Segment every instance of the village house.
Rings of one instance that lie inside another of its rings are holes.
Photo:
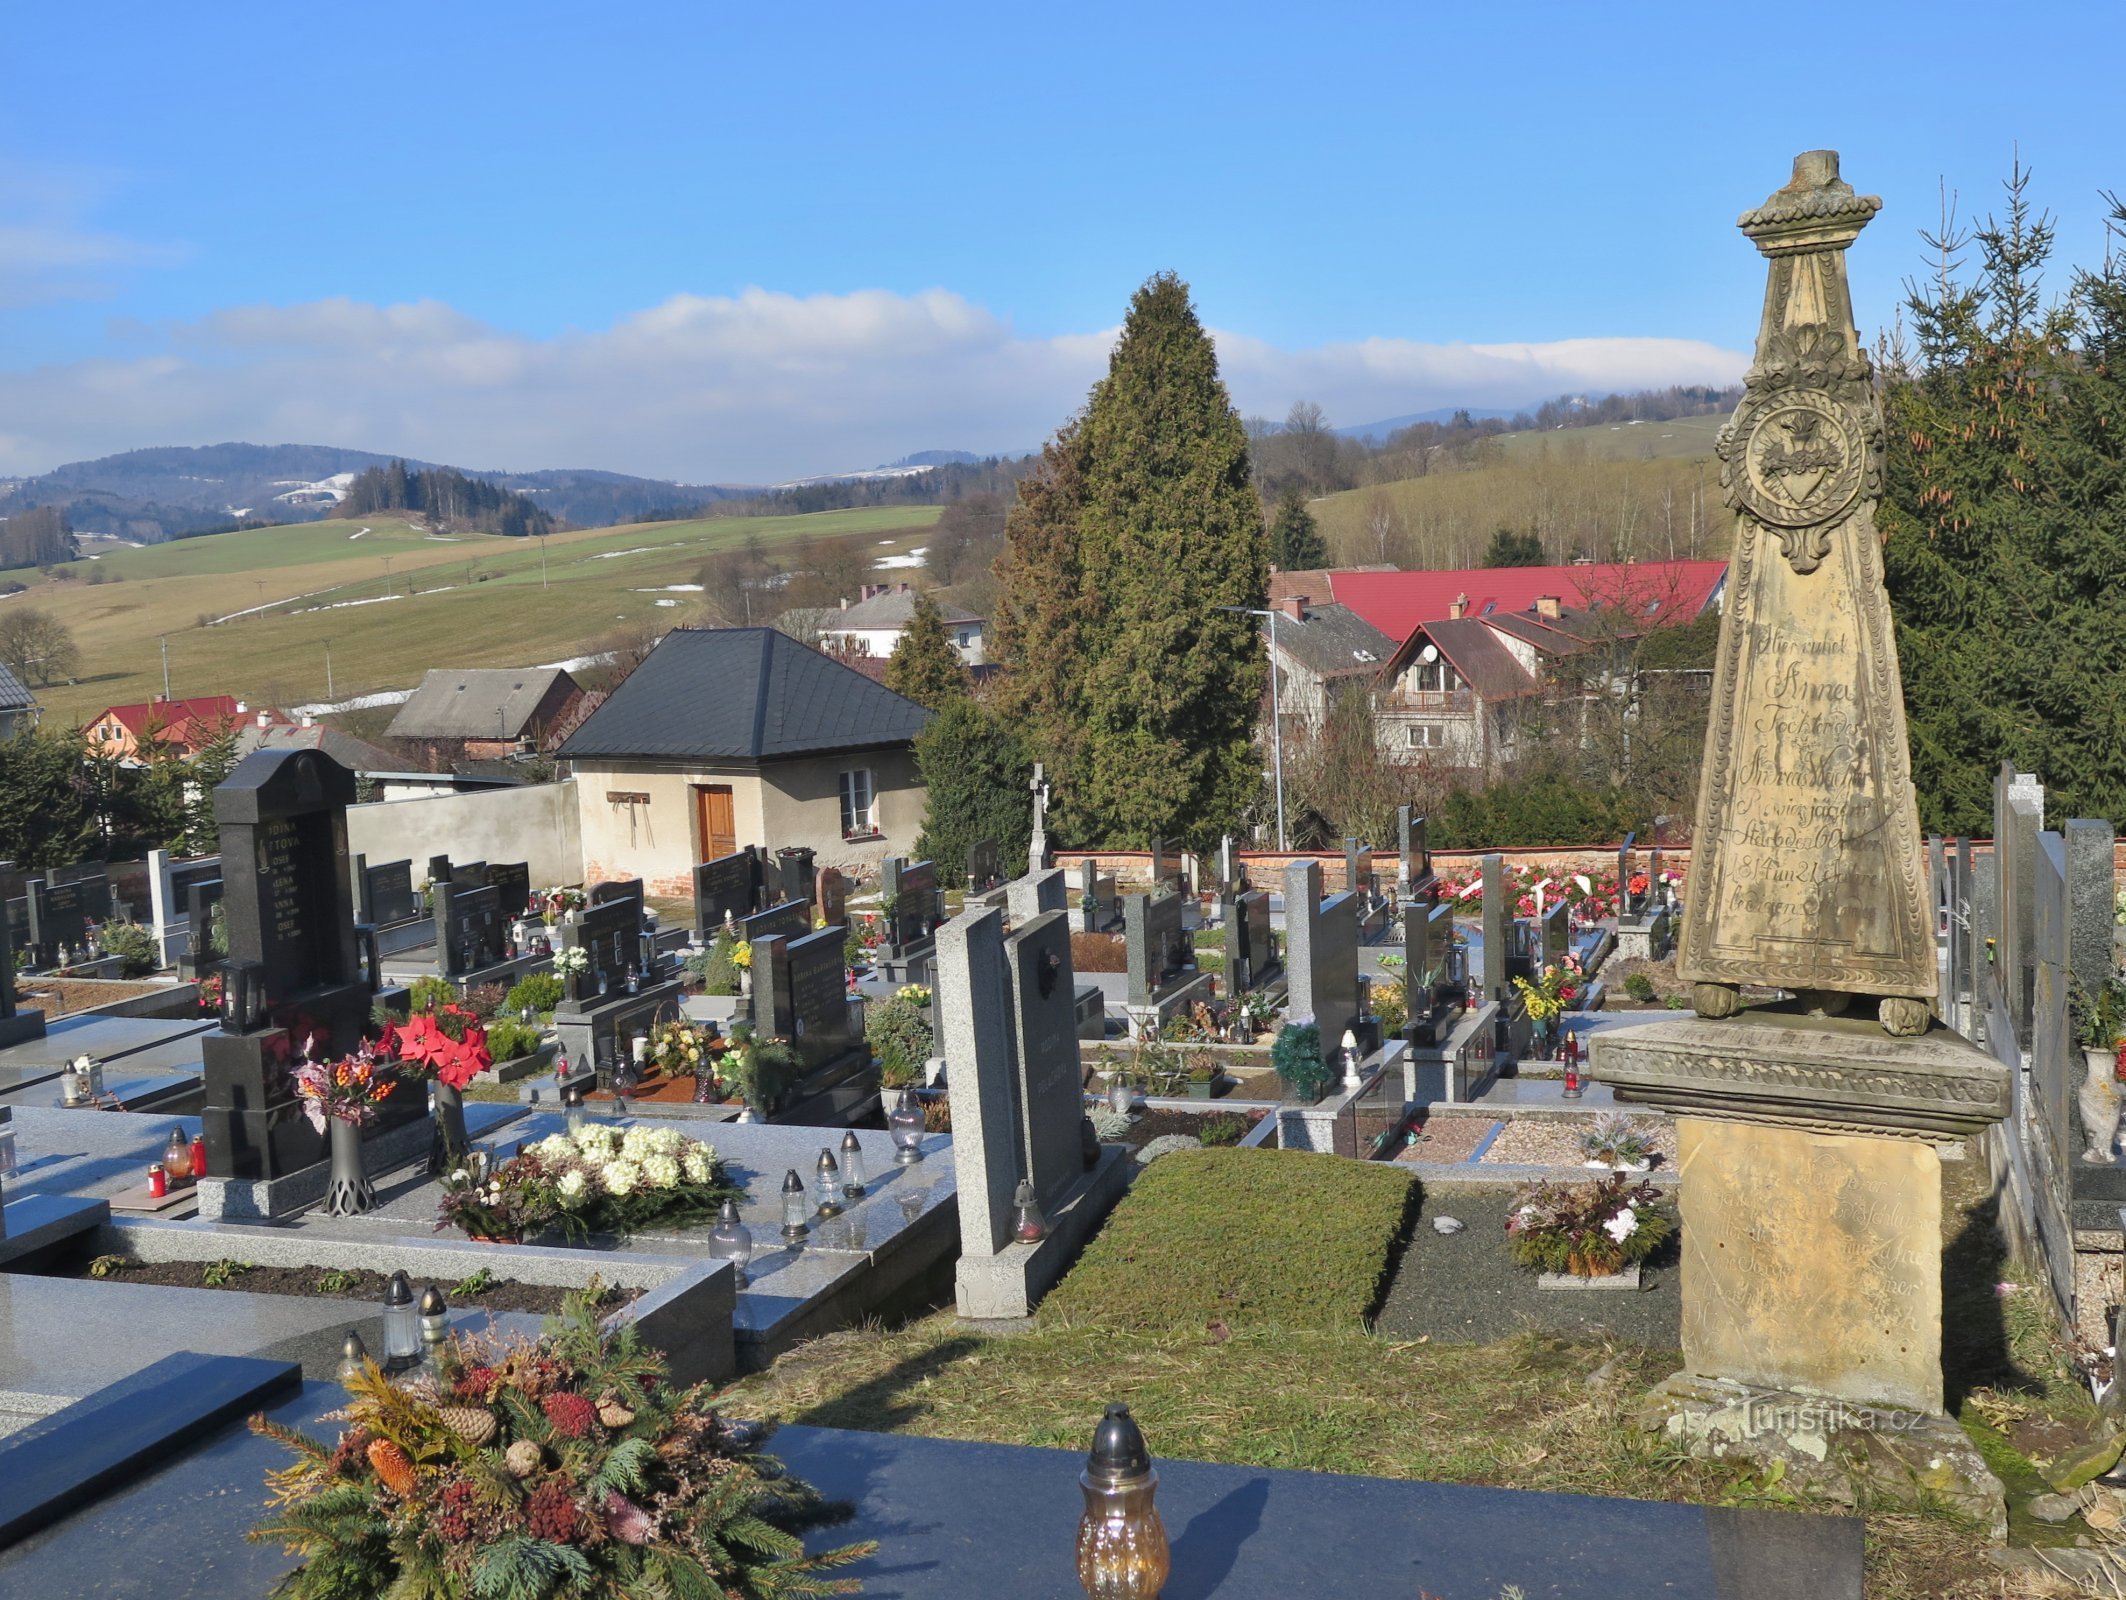
[[[557,667],[492,669],[430,669],[387,727],[387,736],[421,748],[435,770],[446,770],[459,761],[492,761],[551,752],[583,716],[584,690],[567,670]]]
[[[895,584],[865,584],[857,603],[811,614],[823,648],[833,654],[890,658],[912,618],[918,593],[906,581]],[[984,665],[984,620],[947,603],[939,602],[940,616],[952,644],[969,667]]]
[[[1319,726],[1326,716],[1333,692],[1348,684],[1370,684],[1393,654],[1397,644],[1350,609],[1334,604],[1315,605],[1306,594],[1291,594],[1275,603],[1279,614],[1270,633],[1274,643],[1279,714],[1290,723]]]
[[[911,855],[925,815],[925,793],[912,748],[930,713],[854,669],[771,628],[679,629],[671,631],[556,752],[575,779],[586,879],[641,876],[656,894],[687,895],[693,866],[751,845],[812,847],[820,864],[873,870],[886,854]]]
[[[30,692],[8,668],[0,665],[0,739],[6,739],[36,726],[41,710]]]
[[[184,759],[193,757],[209,744],[237,729],[240,724],[288,726],[294,721],[283,713],[266,707],[253,711],[244,700],[226,694],[173,699],[158,697],[150,702],[108,706],[88,720],[82,731],[90,756],[134,766],[146,762],[151,746]]]

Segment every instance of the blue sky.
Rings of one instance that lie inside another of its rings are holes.
[[[1887,202],[1852,258],[1862,324],[1886,322],[1947,181],[1968,213],[1990,208],[2018,141],[2072,261],[2101,251],[2099,188],[2126,188],[2126,148],[2104,85],[2126,37],[2126,6],[1857,4],[1780,9],[1685,6],[735,6],[693,4],[15,6],[8,21],[9,89],[0,99],[0,473],[142,444],[304,438],[489,466],[595,465],[695,480],[763,480],[945,446],[992,450],[1034,444],[1084,395],[1134,285],[1167,266],[1189,278],[1243,410],[1273,413],[1308,397],[1345,423],[1449,404],[1514,405],[1567,389],[1716,378],[1740,371],[1763,275],[1732,219],[1783,180],[1796,150],[1836,146],[1855,185]]]

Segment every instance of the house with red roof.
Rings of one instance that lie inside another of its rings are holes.
[[[263,707],[254,712],[243,700],[226,694],[173,699],[158,697],[150,702],[108,706],[85,724],[82,734],[92,756],[136,765],[146,760],[150,745],[188,759],[217,738],[245,724],[265,727],[293,725],[293,719],[278,711]]]
[[[1336,684],[1364,682],[1371,688],[1382,747],[1399,760],[1431,759],[1455,767],[1494,773],[1520,753],[1523,730],[1570,658],[1642,637],[1653,629],[1687,624],[1720,604],[1726,577],[1725,561],[1679,561],[1426,571],[1355,569],[1276,573],[1271,584],[1283,715],[1319,719]]]

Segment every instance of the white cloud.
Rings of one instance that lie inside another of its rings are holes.
[[[67,299],[97,299],[113,291],[115,277],[129,269],[171,265],[185,257],[182,247],[147,242],[96,229],[85,220],[92,204],[110,182],[105,176],[0,161],[0,241],[0,310]]]
[[[801,297],[757,288],[729,297],[678,295],[603,328],[536,339],[493,326],[438,301],[382,306],[341,298],[288,306],[237,306],[167,330],[147,354],[38,367],[0,380],[0,472],[27,472],[140,445],[244,441],[347,444],[477,467],[593,466],[691,482],[762,481],[877,464],[925,447],[996,451],[1033,447],[1076,407],[1104,367],[1116,330],[1031,338],[967,298],[938,288],[907,296],[878,290]],[[1278,417],[1298,397],[1318,401],[1336,423],[1356,423],[1452,404],[1512,406],[1568,391],[1734,380],[1745,357],[1692,341],[1606,337],[1540,344],[1428,345],[1388,338],[1287,350],[1237,332],[1218,333],[1223,371],[1241,410]]]

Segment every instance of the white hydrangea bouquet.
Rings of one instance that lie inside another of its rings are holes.
[[[571,1133],[560,1133],[527,1146],[520,1155],[482,1176],[461,1168],[446,1177],[437,1228],[456,1227],[473,1238],[521,1240],[526,1234],[555,1228],[571,1236],[605,1233],[625,1236],[651,1227],[677,1227],[714,1217],[725,1198],[743,1198],[743,1191],[729,1180],[714,1147],[673,1130],[638,1126],[625,1129],[591,1122]]]

